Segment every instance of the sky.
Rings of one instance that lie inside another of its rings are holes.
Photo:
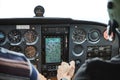
[[[43,6],[45,8],[45,12],[44,17],[55,17],[66,18],[70,18],[80,20],[95,21],[99,22],[106,23],[108,22],[109,18],[107,11],[107,2],[109,1],[105,0],[0,0],[0,18],[21,18],[28,17],[32,17],[36,16],[34,14],[34,8],[39,5]]]

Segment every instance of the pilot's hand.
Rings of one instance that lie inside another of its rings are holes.
[[[63,78],[65,78],[69,80],[71,80],[72,76],[73,77],[75,69],[75,62],[73,61],[71,61],[70,64],[66,63],[67,62],[62,62],[60,66],[58,66],[57,75],[57,79],[59,80]]]

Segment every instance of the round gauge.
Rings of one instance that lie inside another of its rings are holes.
[[[75,43],[79,44],[85,41],[86,39],[86,33],[83,29],[77,28],[76,27],[72,34],[72,38]]]
[[[76,56],[81,56],[83,52],[84,48],[83,49],[82,45],[75,45],[73,50],[73,54]]]
[[[6,34],[2,31],[0,31],[0,44],[4,44],[4,43],[6,39]]]
[[[20,46],[11,46],[9,49],[9,50],[17,52],[22,52],[22,50]]]
[[[38,37],[37,32],[33,30],[27,30],[24,34],[24,38],[26,42],[26,43],[31,44],[33,44],[37,41]]]
[[[89,36],[88,37],[91,42],[98,42],[100,38],[100,31],[95,29],[93,31],[92,29],[89,33]]]
[[[22,39],[22,35],[20,31],[18,30],[13,30],[8,33],[8,38],[11,43],[16,44],[20,43]]]
[[[37,53],[36,47],[34,46],[29,45],[31,46],[26,46],[25,51],[25,53],[26,57],[31,59],[35,57]]]

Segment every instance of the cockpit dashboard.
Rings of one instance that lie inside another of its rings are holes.
[[[30,60],[32,64],[36,66],[36,67],[39,71],[40,72],[47,77],[52,77],[56,76],[58,65],[63,61],[70,62],[68,61],[74,60],[76,64],[76,71],[85,61],[85,60],[97,57],[107,60],[116,55],[119,54],[119,38],[118,34],[114,34],[114,37],[112,41],[105,39],[104,33],[106,33],[106,29],[107,25],[99,22],[86,21],[80,20],[75,20],[68,18],[51,18],[38,17],[34,18],[20,18],[0,19],[0,46],[8,49],[14,51],[22,53],[20,54],[25,54],[26,57]]]

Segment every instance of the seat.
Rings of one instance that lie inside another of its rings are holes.
[[[95,58],[87,60],[78,70],[75,75],[73,79],[74,80],[120,80],[120,55],[119,55],[115,57],[114,57],[110,60],[103,60],[99,58]]]

